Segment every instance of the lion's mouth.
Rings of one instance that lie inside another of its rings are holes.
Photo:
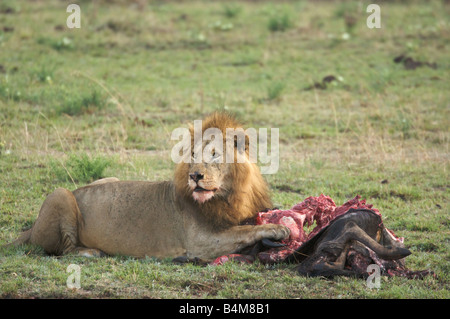
[[[211,199],[214,195],[217,190],[218,189],[206,189],[202,187],[197,185],[193,190],[192,197],[193,195],[194,200],[195,200],[200,203],[203,203]]]
[[[203,188],[203,187],[198,186],[194,188],[193,192],[214,192],[218,189],[211,189],[211,190]]]

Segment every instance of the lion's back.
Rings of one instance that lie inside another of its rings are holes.
[[[80,235],[81,242],[88,247],[94,247],[109,253],[117,253],[133,251],[135,255],[144,255],[148,252],[162,252],[167,247],[173,246],[174,242],[178,243],[177,248],[183,240],[182,217],[176,203],[173,182],[118,181],[104,184],[86,186],[78,189],[73,192],[84,221]]]

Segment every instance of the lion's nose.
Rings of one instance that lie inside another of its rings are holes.
[[[192,174],[189,174],[190,178],[194,181],[197,182],[205,177],[204,176],[204,175],[197,172],[196,172]]]

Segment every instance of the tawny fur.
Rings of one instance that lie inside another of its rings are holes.
[[[240,222],[255,215],[259,211],[272,207],[269,197],[268,189],[256,165],[248,162],[239,164],[206,165],[202,164],[180,164],[176,167],[174,181],[155,182],[119,181],[114,178],[104,179],[73,191],[59,188],[47,197],[42,206],[37,219],[30,230],[26,231],[12,245],[29,243],[42,246],[47,253],[58,255],[72,253],[84,256],[99,256],[104,253],[113,255],[118,254],[138,257],[151,256],[163,258],[180,256],[210,260],[224,254],[233,253],[262,239],[267,238],[278,240],[285,238],[289,235],[289,230],[286,226],[272,224],[253,226],[249,225],[239,226]],[[190,170],[201,169],[209,186],[217,185],[214,195],[211,199],[203,203],[196,202],[188,185]],[[214,126],[221,129],[238,127],[238,123],[230,115],[222,113],[214,113],[203,122],[205,128]]]
[[[245,162],[247,163],[223,164],[229,170],[227,174],[232,183],[230,188],[225,196],[216,196],[211,200],[198,207],[199,211],[203,214],[217,227],[228,227],[233,225],[237,225],[246,219],[254,217],[256,213],[273,207],[270,199],[268,186],[260,173],[259,169],[255,163]],[[213,113],[202,122],[202,133],[209,128],[218,128],[222,133],[224,140],[224,146],[226,143],[226,128],[242,128],[242,126],[232,115],[225,113]],[[187,185],[186,179],[189,173],[190,167],[190,163],[179,163],[176,168],[174,179],[175,187],[180,195],[185,197],[187,201],[193,201],[192,196],[192,192]],[[191,126],[191,146],[194,142],[193,135],[193,129]],[[246,153],[247,158],[249,152],[247,144]]]

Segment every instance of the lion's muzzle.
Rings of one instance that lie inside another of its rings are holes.
[[[207,179],[204,174],[202,174],[197,171],[189,174],[188,184],[192,191],[192,195],[195,201],[201,204],[209,200],[213,197],[215,193],[218,189],[218,187],[215,187],[213,183]]]
[[[215,191],[213,190],[207,190],[200,187],[196,187],[194,190],[192,195],[194,199],[195,200],[200,203],[203,203],[211,199],[214,195]]]

